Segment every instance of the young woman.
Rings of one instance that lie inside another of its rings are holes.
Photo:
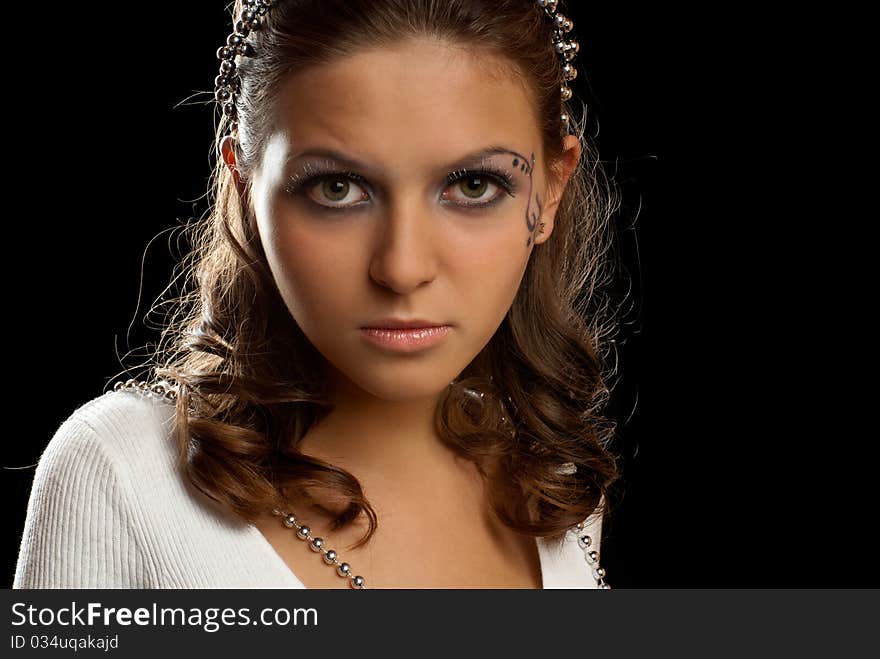
[[[616,456],[608,450],[615,426],[600,414],[608,398],[606,354],[613,315],[601,290],[613,269],[609,254],[611,204],[596,160],[571,112],[569,81],[576,76],[572,24],[553,0],[360,0],[238,2],[236,31],[220,49],[216,96],[222,114],[217,134],[212,213],[193,233],[194,251],[186,263],[193,285],[163,334],[150,378],[126,383],[78,408],[53,436],[36,470],[14,587],[608,588],[598,558],[609,488],[619,479]]]

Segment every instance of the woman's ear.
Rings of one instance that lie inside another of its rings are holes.
[[[240,196],[244,194],[244,183],[237,167],[237,160],[235,150],[235,140],[232,136],[228,135],[222,139],[220,147],[223,160],[225,164],[232,174]]]
[[[547,183],[547,200],[543,207],[542,214],[539,220],[539,228],[543,222],[543,227],[538,232],[534,240],[534,244],[539,244],[549,239],[554,227],[556,212],[567,184],[579,162],[582,151],[580,141],[576,135],[567,135],[563,142],[563,154],[561,159],[551,167],[552,173]]]

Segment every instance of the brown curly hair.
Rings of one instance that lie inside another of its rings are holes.
[[[278,2],[268,15],[265,27],[255,34],[258,56],[241,60],[236,148],[237,168],[246,176],[259,161],[272,121],[275,95],[284,76],[303,67],[333,61],[366,47],[392,44],[408,37],[429,36],[503,58],[531,91],[549,175],[561,160],[560,115],[566,110],[586,156],[570,178],[558,208],[553,237],[532,254],[514,302],[489,343],[440,396],[434,426],[451,449],[476,464],[487,483],[491,508],[502,522],[519,533],[561,541],[566,531],[594,513],[605,514],[612,485],[619,479],[618,458],[610,449],[617,425],[601,414],[609,397],[616,314],[608,292],[617,272],[612,221],[619,194],[607,179],[585,137],[586,105],[577,112],[560,98],[562,75],[552,43],[552,24],[534,2],[517,0],[327,0]],[[376,530],[378,520],[357,479],[349,472],[298,452],[299,440],[332,408],[321,374],[321,357],[290,315],[268,267],[247,193],[241,196],[221,156],[220,142],[230,120],[220,113],[208,216],[188,227],[192,251],[182,260],[184,280],[192,289],[176,297],[151,363],[156,377],[178,383],[175,417],[181,468],[194,487],[251,523],[271,508],[282,508],[289,493],[305,494],[332,514],[334,531],[366,513],[370,527],[355,547],[365,544]],[[239,16],[242,1],[235,1],[231,16]]]

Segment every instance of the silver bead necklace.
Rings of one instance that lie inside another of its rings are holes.
[[[286,528],[295,529],[295,535],[299,540],[306,541],[311,550],[322,555],[323,560],[328,566],[335,567],[336,574],[340,577],[348,579],[350,587],[356,589],[366,589],[364,576],[354,575],[349,564],[340,560],[335,550],[325,548],[324,538],[312,536],[310,527],[300,523],[292,512],[272,508],[272,515],[281,517],[281,522]],[[585,560],[592,570],[592,574],[599,588],[608,590],[612,587],[605,581],[606,571],[599,565],[599,553],[591,548],[593,541],[590,535],[582,532],[586,523],[581,522],[568,530],[577,534],[578,547],[583,551]],[[114,388],[115,392],[121,390],[138,392],[147,396],[153,395],[160,399],[172,402],[177,399],[177,386],[166,381],[151,384],[133,379],[123,382],[117,382]]]

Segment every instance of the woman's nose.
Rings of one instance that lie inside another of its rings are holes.
[[[369,275],[378,283],[403,294],[435,278],[439,260],[438,255],[439,242],[436,228],[438,219],[414,202],[410,203],[390,205],[385,215],[377,224]]]

